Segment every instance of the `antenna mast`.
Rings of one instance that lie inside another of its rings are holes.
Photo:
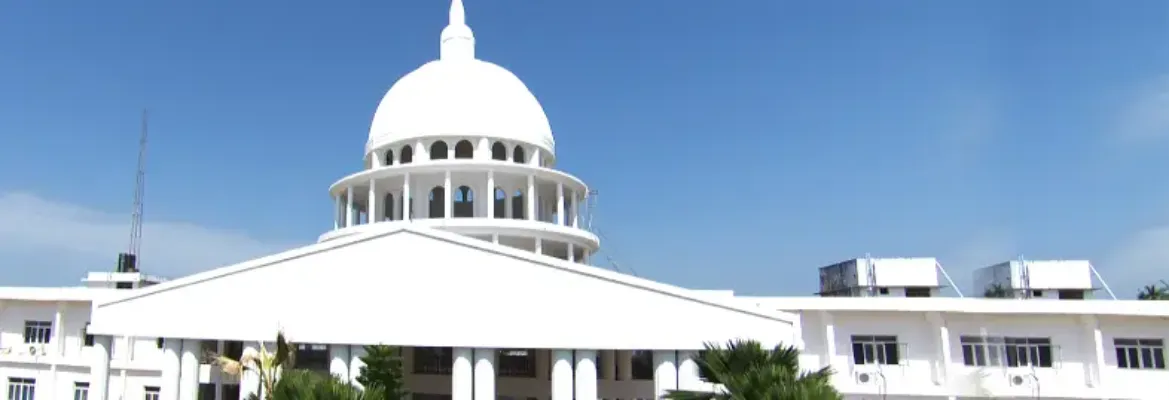
[[[135,188],[134,195],[130,238],[129,243],[128,254],[137,258],[141,249],[142,231],[143,205],[145,182],[145,157],[147,145],[148,131],[148,114],[146,109],[142,110],[141,125],[141,129],[138,153]]]

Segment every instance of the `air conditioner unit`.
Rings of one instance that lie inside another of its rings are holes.
[[[1014,387],[1020,387],[1029,386],[1030,376],[1025,374],[1008,374],[1008,380],[1009,386]]]
[[[881,379],[882,379],[879,372],[874,370],[862,370],[860,371],[855,371],[853,375],[856,383],[862,385],[871,385],[878,384]]]
[[[30,346],[28,350],[29,354],[33,356],[37,356],[39,354],[38,349],[36,346]]]

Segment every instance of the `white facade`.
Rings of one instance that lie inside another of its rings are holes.
[[[336,201],[335,226],[315,244],[166,282],[134,272],[91,273],[78,288],[0,288],[0,373],[11,399],[85,399],[234,400],[256,392],[257,376],[229,377],[203,363],[202,354],[213,352],[234,356],[267,346],[280,329],[301,348],[300,365],[353,381],[360,370],[364,344],[390,344],[404,347],[407,386],[417,399],[647,399],[676,388],[706,389],[692,360],[705,343],[743,338],[801,347],[803,368],[833,367],[835,385],[850,399],[1056,398],[1075,399],[1165,399],[1164,341],[1169,337],[1169,303],[1106,300],[1060,300],[1039,295],[1010,299],[938,298],[943,271],[934,258],[854,259],[822,269],[821,290],[825,297],[741,297],[730,291],[690,290],[592,267],[587,260],[601,245],[580,219],[588,187],[573,175],[555,170],[555,141],[541,105],[519,79],[501,67],[475,58],[473,33],[466,24],[461,1],[455,0],[441,39],[441,56],[395,83],[377,109],[365,149],[366,168],[341,179],[328,189]],[[1009,263],[980,272],[976,285],[999,283],[1044,290],[1090,288],[1091,276],[1076,265],[1035,264],[1029,271],[1030,286],[1019,286]]]

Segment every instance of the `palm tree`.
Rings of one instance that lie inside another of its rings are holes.
[[[842,396],[831,386],[830,379],[833,373],[829,366],[816,371],[801,371],[798,362],[799,350],[792,346],[778,346],[770,350],[764,349],[759,342],[751,340],[732,340],[724,347],[711,343],[705,345],[706,349],[696,360],[701,378],[706,382],[722,386],[721,390],[715,392],[672,390],[663,398],[674,400],[839,400]]]
[[[246,372],[256,372],[260,377],[257,393],[265,400],[273,400],[272,394],[283,371],[291,371],[295,363],[295,347],[285,339],[283,332],[277,332],[275,352],[269,352],[263,342],[259,342],[259,351],[246,352],[237,360],[225,355],[213,353],[209,354],[212,363],[220,368],[225,374],[239,378]]]
[[[1146,285],[1137,296],[1138,300],[1169,300],[1169,284],[1164,280],[1160,280],[1161,286],[1151,285]]]
[[[363,390],[355,386],[341,380],[336,377],[306,370],[291,369],[285,372],[273,388],[270,398],[272,400],[382,400],[386,399],[382,389],[375,387]]]
[[[987,287],[984,293],[984,298],[1010,298],[1009,291],[1001,284],[996,283]]]

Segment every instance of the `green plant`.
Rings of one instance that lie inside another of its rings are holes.
[[[374,388],[380,390],[386,400],[405,400],[409,394],[405,389],[403,371],[403,359],[400,347],[384,345],[371,345],[364,348],[366,353],[361,359],[365,365],[361,367],[357,381],[367,389]]]
[[[842,397],[831,385],[832,370],[828,367],[815,371],[801,371],[798,362],[799,350],[792,346],[777,346],[773,349],[764,349],[759,342],[748,340],[733,340],[724,347],[709,342],[696,360],[700,376],[704,381],[722,386],[723,390],[716,392],[677,390],[669,391],[664,398],[675,400],[838,400]]]
[[[272,400],[271,395],[283,371],[291,370],[295,364],[295,347],[285,339],[283,332],[278,332],[276,339],[276,349],[270,353],[263,342],[259,342],[258,351],[244,352],[239,360],[220,354],[213,353],[209,354],[210,361],[226,374],[239,378],[246,372],[254,372],[260,377],[257,389],[258,397],[267,400]]]
[[[378,388],[368,388],[364,390],[341,380],[337,377],[306,370],[292,369],[285,372],[274,387],[270,399],[274,400],[386,400],[384,393]]]
[[[995,283],[987,287],[983,295],[986,298],[1011,298],[1009,290],[1001,284]]]
[[[1164,280],[1160,281],[1161,286],[1153,285],[1147,285],[1139,292],[1137,299],[1140,300],[1169,300],[1169,284]]]

